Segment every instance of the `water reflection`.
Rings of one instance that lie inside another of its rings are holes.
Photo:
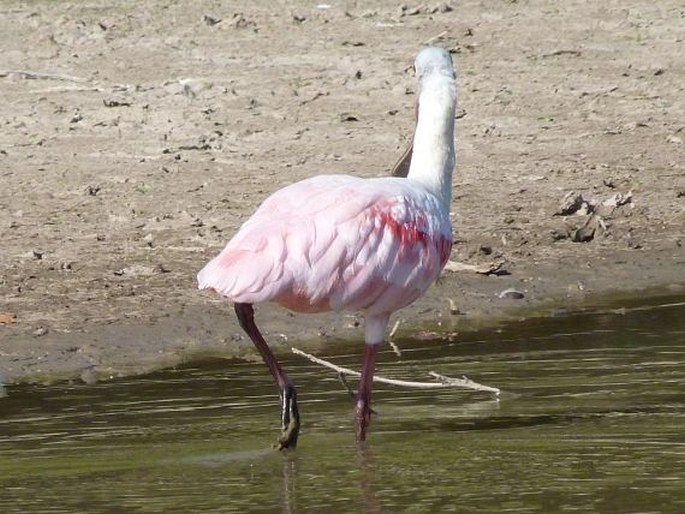
[[[620,311],[612,307],[571,316],[525,321],[496,330],[464,334],[455,342],[402,341],[402,359],[389,350],[379,358],[379,373],[395,378],[422,379],[429,370],[452,376],[464,375],[505,390],[498,402],[487,394],[453,390],[402,390],[380,385],[376,387],[373,421],[367,447],[355,446],[351,400],[332,374],[306,361],[288,357],[284,365],[298,386],[303,420],[302,438],[297,451],[281,454],[270,448],[279,430],[279,405],[270,376],[259,363],[219,362],[92,386],[14,386],[0,405],[0,512],[195,512],[448,511],[521,512],[592,511],[611,512],[644,511],[674,513],[685,510],[685,302],[669,299],[653,306],[627,304]],[[328,347],[325,357],[343,366],[358,368],[361,354],[356,343]]]
[[[290,451],[288,455],[284,456],[283,463],[283,472],[282,476],[283,482],[283,487],[282,512],[285,514],[290,514],[298,512],[296,500],[297,465],[297,457],[292,454]]]
[[[382,512],[382,504],[377,495],[377,478],[374,473],[377,467],[373,454],[373,451],[368,444],[363,444],[358,447],[357,454],[357,465],[359,469],[359,494],[360,500],[359,511],[373,514]]]

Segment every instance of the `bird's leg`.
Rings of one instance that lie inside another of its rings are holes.
[[[371,397],[373,377],[375,369],[375,363],[379,345],[375,344],[365,344],[364,349],[364,356],[355,409],[356,420],[356,437],[358,444],[365,441],[367,429],[370,423],[371,413]]]
[[[278,441],[278,449],[296,448],[300,426],[300,420],[297,402],[297,393],[294,385],[282,369],[259,330],[254,321],[254,313],[252,304],[246,303],[236,303],[234,307],[240,325],[250,338],[254,344],[275,380],[279,388],[280,394],[282,414],[282,433]]]

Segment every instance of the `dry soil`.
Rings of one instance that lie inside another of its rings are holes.
[[[401,152],[412,129],[416,81],[408,67],[422,45],[441,45],[451,51],[459,71],[458,162],[453,191],[454,262],[499,272],[447,271],[425,298],[396,315],[400,334],[416,336],[436,331],[443,337],[514,316],[571,308],[604,294],[642,294],[659,287],[682,292],[685,230],[685,91],[685,9],[681,1],[465,0],[444,3],[216,1],[178,2],[167,0],[5,1],[0,8],[0,373],[6,381],[75,377],[85,379],[139,372],[207,355],[254,357],[226,302],[196,291],[195,273],[218,251],[267,194],[291,182],[320,173],[347,173],[368,177],[386,175]],[[267,305],[258,310],[259,322],[275,347],[308,346],[361,336],[357,315],[294,315]]]

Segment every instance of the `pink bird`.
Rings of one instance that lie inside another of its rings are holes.
[[[321,175],[295,183],[272,194],[243,225],[222,251],[198,273],[199,289],[211,289],[233,302],[240,325],[252,340],[279,387],[282,411],[279,449],[296,447],[300,426],[295,387],[277,361],[255,323],[252,304],[262,302],[275,302],[292,311],[310,313],[347,310],[363,313],[365,320],[364,358],[355,407],[356,438],[359,443],[365,440],[371,414],[371,391],[377,351],[384,338],[390,315],[418,299],[436,279],[447,261],[452,246],[452,235],[449,215],[452,175],[455,163],[454,128],[456,101],[455,74],[449,53],[440,48],[425,48],[416,57],[415,68],[419,81],[418,118],[408,176],[364,179],[343,175]]]

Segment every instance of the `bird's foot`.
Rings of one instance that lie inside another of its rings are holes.
[[[294,449],[297,444],[300,426],[300,420],[297,402],[297,396],[296,389],[292,384],[288,384],[281,390],[282,414],[282,432],[276,444],[277,450],[282,450],[290,448]]]

